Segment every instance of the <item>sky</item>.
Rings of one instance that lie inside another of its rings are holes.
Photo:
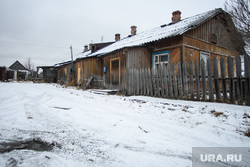
[[[130,28],[133,24],[137,26],[137,33],[154,28],[161,25],[170,23],[173,11],[180,10],[182,13],[181,17],[185,18],[217,8],[223,8],[225,0],[210,0],[208,1],[194,0],[120,0],[0,0],[0,66],[4,66],[9,67],[17,60],[23,64],[30,58],[34,66],[48,66],[65,61],[71,60],[71,53],[70,46],[72,45],[74,58],[83,51],[84,45],[88,45],[92,43],[109,42],[114,41],[115,34],[120,33],[122,39],[130,34]]]

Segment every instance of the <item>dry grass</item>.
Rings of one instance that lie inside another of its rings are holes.
[[[216,112],[215,110],[211,110],[213,111],[210,111],[212,115],[213,114],[215,117],[223,116],[227,116],[223,114],[225,113],[221,112]]]

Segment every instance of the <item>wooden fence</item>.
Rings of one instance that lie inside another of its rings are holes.
[[[122,75],[121,91],[127,95],[141,95],[177,99],[204,101],[212,101],[237,104],[250,106],[250,61],[249,56],[244,56],[244,65],[242,66],[241,59],[238,55],[234,61],[232,57],[227,57],[227,64],[223,58],[221,58],[219,63],[215,57],[212,62],[208,59],[206,65],[203,60],[200,63],[200,68],[199,68],[197,59],[193,64],[190,60],[188,63],[184,62],[182,68],[180,62],[176,64],[160,66],[160,69],[156,70],[146,69],[129,69],[124,73]],[[244,74],[242,75],[243,70]]]

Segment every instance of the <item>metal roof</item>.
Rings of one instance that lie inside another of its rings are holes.
[[[93,53],[88,55],[88,57],[95,56],[101,56],[108,53],[121,49],[129,47],[140,46],[144,44],[171,37],[179,35],[181,35],[189,30],[196,28],[198,26],[219,13],[223,11],[220,7],[219,9],[216,9],[200,14],[190,17],[184,19],[176,23],[171,23],[160,26],[153,29],[142,32],[137,34],[133,36],[124,38],[119,41],[116,42]]]

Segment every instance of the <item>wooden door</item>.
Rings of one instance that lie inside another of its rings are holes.
[[[111,73],[110,72],[111,87],[114,89],[119,89],[120,85],[120,58],[115,58],[117,59],[111,59],[110,62],[110,71]]]

